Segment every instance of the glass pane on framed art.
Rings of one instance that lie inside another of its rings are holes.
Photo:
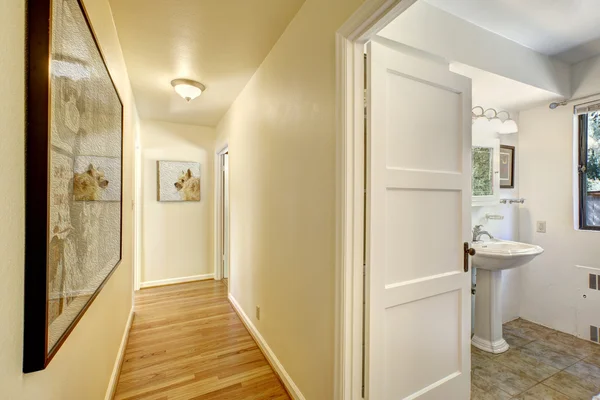
[[[122,125],[122,105],[87,21],[83,9],[77,0],[57,0],[52,2],[52,20],[50,78],[50,140],[47,282],[48,293],[47,314],[47,352],[51,353],[94,296],[121,259]]]

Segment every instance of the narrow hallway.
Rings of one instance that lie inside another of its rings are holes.
[[[135,315],[128,342],[115,396],[117,400],[132,399],[163,400],[184,399],[289,399],[285,389],[228,301],[226,285],[218,281],[210,280],[141,290],[135,294]]]

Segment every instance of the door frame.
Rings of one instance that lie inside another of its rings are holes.
[[[363,260],[364,226],[364,107],[364,45],[382,29],[418,0],[366,0],[336,33],[336,116],[337,152],[336,225],[336,292],[334,398],[342,400],[357,400],[362,398],[363,370],[363,303],[364,265]]]
[[[224,154],[229,152],[229,147],[227,143],[217,151],[216,151],[214,172],[215,174],[215,197],[214,220],[214,274],[215,280],[222,280],[223,278],[221,256],[223,253],[221,238],[223,233],[222,231],[221,222],[223,217],[222,200],[223,186],[222,175],[222,158]],[[230,273],[227,289],[229,294],[230,281],[231,273]]]

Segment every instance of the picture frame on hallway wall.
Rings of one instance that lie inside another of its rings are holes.
[[[26,226],[23,372],[28,373],[45,369],[120,263],[122,256],[123,104],[109,71],[83,4],[80,0],[27,0],[26,87]]]
[[[515,147],[506,145],[500,145],[500,189],[514,189],[514,180],[515,158]]]
[[[199,202],[201,199],[201,164],[197,162],[183,161],[157,161],[157,200],[161,202]]]

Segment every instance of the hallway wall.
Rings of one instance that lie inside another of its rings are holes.
[[[306,398],[312,400],[329,400],[333,398],[334,369],[335,241],[335,180],[336,158],[335,103],[335,32],[360,4],[362,0],[307,0],[243,91],[217,126],[217,148],[228,141],[230,158],[231,254],[231,292]],[[261,320],[256,320],[254,312],[256,304],[261,306]]]
[[[84,0],[85,4],[124,105],[123,247],[122,262],[49,365],[46,370],[26,375],[22,374],[24,273],[24,78],[25,1],[21,0],[0,0],[0,47],[3,53],[0,59],[0,115],[2,119],[0,153],[0,181],[4,183],[0,197],[0,253],[3,257],[0,266],[0,397],[13,400],[30,399],[57,400],[95,400],[104,399],[106,391],[132,304],[132,234],[133,214],[130,205],[132,200],[133,150],[138,121],[127,73],[107,0]]]
[[[142,266],[141,277],[142,287],[149,282],[164,283],[164,280],[214,274],[213,226],[214,202],[214,152],[215,128],[158,121],[141,120],[142,177]],[[186,161],[193,161],[201,163],[201,202],[157,202],[157,160]]]

